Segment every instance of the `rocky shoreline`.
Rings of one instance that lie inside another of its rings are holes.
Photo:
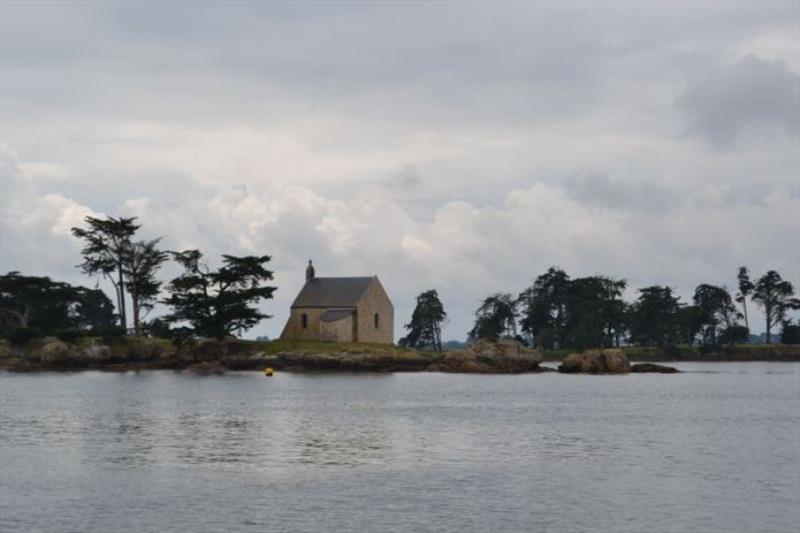
[[[233,339],[218,340],[204,339],[185,347],[177,347],[162,339],[128,338],[109,342],[98,339],[83,339],[77,343],[69,343],[53,338],[45,338],[21,347],[0,342],[0,369],[19,372],[92,370],[117,371],[164,369],[196,371],[202,373],[219,373],[238,370],[263,370],[268,367],[276,370],[295,371],[399,372],[424,371],[471,373],[517,373],[550,371],[539,366],[541,358],[538,352],[507,341],[495,342],[481,341],[462,351],[441,353],[425,352],[374,345],[302,345],[285,347]]]
[[[128,337],[120,339],[83,338],[71,343],[53,338],[38,339],[23,346],[16,346],[0,340],[0,370],[22,372],[100,370],[104,371],[169,370],[216,374],[228,371],[251,370],[263,371],[267,367],[282,371],[381,372],[434,372],[498,374],[553,372],[557,369],[541,365],[542,361],[554,359],[545,357],[537,350],[527,348],[511,340],[491,341],[482,339],[465,349],[440,353],[415,351],[394,346],[348,344],[260,342],[229,338],[222,340],[204,339],[179,347],[164,339]],[[631,365],[626,349],[607,349],[568,353],[564,356],[557,370],[562,373],[606,374],[627,373],[676,373],[676,369],[645,360]],[[800,361],[800,347],[782,346],[772,349],[782,357],[767,360]],[[721,359],[713,353],[710,357],[675,360],[744,360],[739,358]],[[764,360],[764,352],[759,352],[760,357],[745,360]]]

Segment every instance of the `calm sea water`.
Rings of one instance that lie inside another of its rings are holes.
[[[739,531],[800,531],[800,363],[685,363],[681,375],[571,376],[554,375],[482,376],[416,373],[387,375],[279,374],[269,380],[256,372],[203,377],[169,372],[0,375],[0,531],[106,532],[341,531],[517,531],[702,532]]]

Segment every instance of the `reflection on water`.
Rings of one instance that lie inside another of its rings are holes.
[[[800,524],[800,365],[768,363],[703,365],[686,363],[681,375],[595,376],[528,375],[516,376],[468,376],[429,374],[369,375],[279,375],[268,381],[255,372],[209,377],[169,373],[0,375],[0,529],[4,531],[328,531],[332,530],[551,531],[722,531],[726,530],[797,531]]]

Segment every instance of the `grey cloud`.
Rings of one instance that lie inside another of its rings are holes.
[[[681,203],[679,195],[673,190],[657,182],[649,181],[630,182],[613,179],[606,174],[581,174],[567,178],[563,181],[566,192],[577,201],[587,206],[621,210],[669,211]]]
[[[423,181],[419,170],[415,164],[406,164],[395,174],[383,182],[391,189],[402,191],[415,188],[421,185]]]
[[[415,119],[462,124],[491,122],[533,127],[578,114],[604,104],[611,90],[610,77],[691,72],[720,52],[714,40],[724,40],[744,28],[791,18],[792,6],[733,3],[723,8],[694,5],[690,17],[674,6],[623,4],[468,3],[462,4],[382,3],[376,6],[363,3],[187,2],[20,3],[4,2],[0,54],[8,74],[0,83],[21,113],[67,104],[90,113],[117,114],[122,109],[148,115],[172,116],[202,110],[203,116],[258,116],[274,102],[286,103],[287,92],[313,100],[306,104],[402,120]],[[698,44],[691,55],[684,53],[676,43],[689,39]],[[721,12],[727,24],[718,24]]]
[[[753,58],[709,74],[707,68],[751,51],[745,37],[764,31],[769,38],[797,33],[800,5],[795,2],[611,3],[224,2],[0,2],[0,135],[17,153],[3,170],[2,266],[76,280],[79,248],[66,230],[88,211],[140,216],[148,236],[164,235],[165,247],[199,247],[208,253],[272,253],[281,291],[264,309],[277,317],[253,333],[276,334],[310,256],[329,274],[379,274],[395,299],[398,326],[406,321],[417,292],[438,287],[452,319],[445,336],[463,338],[478,300],[491,290],[519,290],[553,263],[576,275],[606,273],[629,278],[632,284],[665,283],[690,291],[696,282],[729,283],[737,265],[796,270],[796,181],[800,166],[796,137],[783,135],[766,143],[746,134],[754,120],[796,130],[787,102],[798,77],[777,62]],[[700,136],[724,144],[733,130],[738,150],[707,150]],[[675,130],[688,125],[692,136],[676,139]],[[674,98],[688,80],[692,80],[679,106]]]
[[[691,82],[677,102],[678,106],[686,115],[686,130],[688,134],[702,136],[718,147],[730,146],[749,128],[775,126],[794,136],[800,135],[800,78],[798,74],[790,71],[785,63],[778,61],[766,61],[753,56],[749,56],[725,69],[717,69]]]

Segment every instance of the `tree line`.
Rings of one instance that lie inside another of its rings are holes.
[[[182,338],[196,336],[221,338],[248,330],[268,316],[257,309],[259,301],[272,298],[276,287],[268,285],[274,273],[266,268],[270,255],[222,256],[220,268],[210,268],[199,250],[168,251],[160,248],[160,239],[147,240],[136,238],[140,227],[136,218],[99,218],[85,217],[85,226],[72,228],[72,233],[82,244],[80,270],[89,277],[108,279],[114,289],[115,304],[98,288],[77,287],[45,277],[25,276],[16,271],[0,276],[0,336],[24,340],[32,337],[56,334],[68,337],[89,332],[118,335],[132,334]],[[475,322],[468,334],[469,339],[510,337],[544,349],[606,347],[623,345],[656,346],[697,343],[713,346],[749,341],[748,301],[760,306],[765,316],[766,341],[770,344],[775,327],[782,327],[781,342],[800,343],[800,325],[788,318],[788,311],[800,309],[792,284],[772,269],[753,281],[746,266],[738,268],[736,293],[732,295],[726,287],[707,284],[698,285],[690,302],[682,302],[671,287],[655,285],[638,289],[638,297],[630,303],[623,300],[628,281],[607,276],[572,278],[559,267],[551,267],[517,295],[497,293],[484,297],[475,313]],[[436,290],[431,289],[420,294],[400,345],[442,350],[442,326],[448,317]],[[171,260],[182,268],[182,273],[165,284],[157,275],[164,264]],[[167,315],[148,321],[144,319],[158,302],[169,308]],[[131,302],[129,320],[127,300]]]
[[[698,285],[690,302],[685,302],[668,286],[655,285],[638,289],[638,297],[632,303],[623,300],[628,281],[607,276],[572,278],[561,268],[551,267],[528,287],[515,296],[510,293],[495,293],[484,298],[476,311],[474,324],[468,335],[469,339],[510,337],[532,346],[546,349],[604,347],[615,347],[623,345],[664,346],[681,344],[714,346],[749,342],[750,328],[747,307],[748,301],[756,303],[765,314],[766,343],[771,343],[775,327],[782,326],[781,343],[800,343],[800,324],[791,321],[788,311],[800,309],[800,300],[794,296],[793,285],[772,269],[753,281],[747,267],[740,267],[737,274],[738,293],[732,295],[726,287],[707,284]],[[419,296],[409,324],[404,325],[409,334],[400,341],[405,346],[441,350],[441,326],[447,317],[436,290],[429,290]]]
[[[65,337],[101,332],[105,336],[127,335],[129,322],[134,335],[224,337],[250,328],[269,316],[259,311],[256,305],[263,299],[271,299],[276,287],[267,285],[274,273],[266,268],[271,256],[221,256],[222,266],[216,269],[209,267],[199,250],[169,251],[160,249],[160,239],[144,240],[135,238],[140,227],[136,218],[99,218],[87,216],[84,227],[72,227],[72,234],[82,242],[82,262],[78,267],[87,276],[107,279],[113,287],[116,305],[100,290],[74,286],[45,277],[31,277],[13,271],[0,277],[0,335],[21,341],[38,336],[55,334]],[[183,269],[182,274],[165,284],[157,277],[160,270],[169,259],[177,262]],[[157,302],[170,308],[168,315],[147,322],[144,318]],[[129,321],[127,299],[131,301]]]

